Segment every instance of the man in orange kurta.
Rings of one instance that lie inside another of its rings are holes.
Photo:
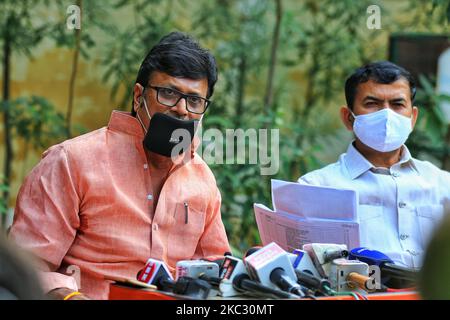
[[[213,255],[222,255],[230,249],[220,213],[221,197],[212,172],[195,151],[195,142],[186,153],[190,161],[176,162],[171,158],[148,150],[143,142],[154,113],[161,113],[183,120],[200,120],[207,108],[218,75],[214,58],[191,38],[181,33],[171,33],[162,39],[149,53],[142,63],[134,88],[132,113],[113,111],[108,126],[48,148],[40,162],[27,177],[19,192],[10,236],[16,243],[36,256],[41,281],[45,291],[55,298],[87,299],[108,299],[110,278],[134,278],[150,257],[164,261],[173,272],[177,261]],[[70,276],[75,271],[80,277],[78,282],[76,276]]]

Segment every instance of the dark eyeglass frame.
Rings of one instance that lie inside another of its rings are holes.
[[[194,114],[204,114],[212,101],[210,100],[197,95],[188,94],[184,94],[184,93],[172,88],[168,87],[155,86],[149,85],[148,87],[155,90],[157,93],[157,101],[161,104],[163,105],[171,108],[177,105],[181,99],[185,99],[187,111]],[[160,101],[159,95],[161,89],[165,89],[173,91],[180,95],[180,96],[176,102],[172,105],[165,103]],[[197,98],[203,100],[205,104],[203,112],[199,112],[191,111],[187,98],[188,98],[191,97]]]

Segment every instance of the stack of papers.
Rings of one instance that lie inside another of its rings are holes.
[[[254,208],[256,220],[263,245],[275,242],[285,250],[291,252],[295,249],[300,249],[305,243],[327,243],[346,244],[348,248],[360,247],[359,224],[357,220],[357,206],[358,196],[355,190],[340,189],[320,186],[315,186],[277,180],[272,180],[272,199],[274,211],[262,204],[254,204]]]

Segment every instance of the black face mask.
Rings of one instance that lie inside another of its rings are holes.
[[[176,157],[189,150],[199,121],[197,120],[181,120],[162,113],[155,113],[150,121],[149,127],[143,142],[144,146],[148,150],[167,157]]]

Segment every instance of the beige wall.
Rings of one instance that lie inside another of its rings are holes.
[[[11,100],[21,96],[28,96],[33,95],[42,96],[49,100],[57,109],[65,115],[68,102],[69,82],[71,73],[73,52],[69,49],[57,48],[46,43],[40,46],[31,60],[22,56],[12,56]],[[110,100],[110,85],[103,84],[101,78],[103,71],[97,58],[93,55],[92,60],[86,61],[82,57],[79,61],[78,73],[76,81],[72,124],[78,124],[90,131],[107,125],[111,111],[120,107],[117,102]],[[13,172],[11,190],[11,200],[10,205],[14,206],[16,194],[27,173],[37,164],[44,149],[35,151],[25,152],[23,140],[15,139],[13,147],[14,151]],[[3,172],[4,160],[4,151],[3,118],[0,127],[0,137],[1,141],[0,156],[1,172]],[[129,110],[129,103],[124,108]],[[62,141],[66,137],[58,137]]]

